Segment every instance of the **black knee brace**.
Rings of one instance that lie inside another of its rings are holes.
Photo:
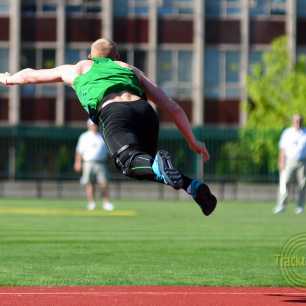
[[[118,169],[126,176],[132,177],[138,179],[153,179],[154,175],[153,171],[151,167],[153,160],[152,156],[140,150],[136,147],[130,146],[126,146],[124,149],[124,147],[115,154],[114,159],[115,164]]]

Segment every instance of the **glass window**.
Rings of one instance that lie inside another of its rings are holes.
[[[248,69],[250,74],[252,71],[253,65],[261,62],[263,53],[263,51],[259,50],[253,50],[250,52],[249,59],[249,67]]]
[[[8,68],[9,56],[9,50],[6,48],[0,48],[0,70],[1,72],[5,72],[9,70]]]
[[[57,7],[55,3],[43,3],[42,6],[42,11],[45,12],[55,12]]]
[[[227,50],[225,51],[215,48],[207,48],[205,51],[205,96],[212,98],[236,98],[240,96],[240,52],[238,51]]]
[[[193,14],[193,0],[162,0],[158,9],[158,14],[166,16],[167,15],[175,15],[184,14],[188,15]]]
[[[6,48],[0,48],[0,70],[1,72],[5,72],[9,70],[8,68],[9,58],[9,50]],[[0,93],[6,93],[8,92],[8,88],[4,86],[0,86]]]
[[[31,15],[39,13],[41,14],[48,13],[53,13],[56,11],[57,7],[57,5],[56,0],[22,0],[22,14],[25,15]]]
[[[0,0],[0,14],[8,14],[9,12],[9,0]]]
[[[206,1],[205,3],[206,15],[214,17],[219,16],[235,16],[240,15],[241,11],[241,0],[216,0],[212,1]]]
[[[205,1],[205,11],[207,16],[211,16],[213,17],[220,16],[221,14],[221,1],[219,0],[216,0],[212,1]]]
[[[45,49],[23,48],[21,54],[21,65],[22,69],[27,68],[35,68],[37,69],[42,68],[47,69],[55,67],[56,53],[55,49]],[[28,85],[21,88],[21,92],[23,96],[55,96],[56,92],[56,85],[44,85],[38,86]]]
[[[149,7],[148,0],[114,0],[114,12],[115,16],[119,16],[119,17],[131,15],[143,16],[147,16],[149,11]]]
[[[158,51],[157,62],[158,62],[157,67],[158,67],[157,71],[158,79],[158,84],[162,85],[164,83],[172,80],[173,67],[172,60],[172,52],[170,51]]]
[[[192,61],[193,58],[192,51],[179,51],[178,56],[178,80],[184,82],[184,81],[189,82],[193,81],[192,80],[192,72],[193,68]]]
[[[55,50],[53,49],[43,49],[42,52],[42,63],[41,67],[45,69],[55,68],[54,67],[56,66],[55,61]]]
[[[226,9],[226,14],[224,15],[229,16],[240,15],[241,11],[241,1],[239,0],[227,0],[226,4],[225,2]]]
[[[252,50],[250,54],[249,60],[250,62],[250,64],[255,64],[261,61],[263,53],[263,51],[257,50]]]
[[[118,52],[119,52],[120,60],[124,62],[128,62],[128,54],[127,50],[125,50],[119,49]]]
[[[282,15],[286,14],[286,0],[250,0],[250,15],[253,16],[263,16],[278,15]]]
[[[225,60],[226,64],[226,83],[236,83],[240,81],[240,57],[239,52],[235,51],[229,51],[224,55],[226,56]]]
[[[23,49],[21,53],[21,67],[22,69],[29,68],[39,68],[37,67],[36,66],[36,53],[35,49]]]
[[[147,52],[143,50],[135,50],[134,53],[134,60],[133,65],[145,73],[147,72]]]
[[[192,74],[193,52],[188,50],[161,50],[158,52],[157,67],[157,82],[169,96],[177,98],[190,98],[192,95]]]
[[[22,13],[28,14],[28,13],[32,14],[36,12],[37,7],[36,6],[36,1],[34,0],[26,0],[22,1],[22,7],[21,5]]]
[[[220,80],[220,66],[221,58],[219,50],[215,48],[207,48],[205,51],[205,93],[207,97],[218,97],[220,94],[219,88]]]
[[[66,3],[66,13],[69,14],[77,14],[96,13],[100,13],[102,10],[101,4],[101,0],[67,0]]]
[[[306,0],[297,0],[297,15],[302,17],[306,17]]]
[[[67,48],[65,51],[65,63],[70,64],[74,64],[80,60],[81,58],[80,54],[80,50],[78,49]]]

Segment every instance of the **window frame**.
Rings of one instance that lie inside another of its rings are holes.
[[[205,98],[209,98],[219,100],[231,100],[236,98],[240,99],[241,95],[242,87],[242,74],[241,63],[242,59],[240,46],[232,45],[209,45],[205,47],[207,48],[211,48],[216,50],[219,54],[220,58],[218,70],[219,74],[219,83],[216,88],[219,95],[215,96],[211,95],[207,95],[206,73],[205,60],[204,61],[204,94]],[[238,61],[239,67],[238,78],[239,76],[238,82],[226,82],[226,78],[227,74],[226,69],[227,65],[226,60],[226,56],[227,52],[238,52],[240,61]],[[226,93],[228,89],[237,89],[240,93],[235,97]],[[205,57],[206,48],[204,54]]]
[[[273,0],[270,0],[267,4],[266,2],[266,7],[264,13],[260,14],[252,14],[252,8],[256,7],[256,1],[258,0],[251,0],[249,3],[249,14],[251,18],[271,18],[275,19],[282,18],[286,18],[287,12],[287,0],[283,3],[274,3]],[[279,9],[282,8],[284,9],[284,13],[282,14],[272,14],[272,11],[275,9]],[[254,3],[254,4],[251,3],[255,2]]]
[[[21,7],[21,12],[22,16],[29,16],[46,17],[55,17],[57,13],[58,7],[58,1],[56,0],[47,0],[47,3],[46,2],[46,0],[37,0],[33,2],[35,3],[36,8],[35,12],[24,12]],[[54,11],[44,11],[42,6],[46,4],[54,4],[56,6]],[[22,3],[21,6],[22,8]]]
[[[172,80],[168,81],[163,84],[161,84],[156,80],[159,86],[167,92],[164,88],[169,88],[174,90],[176,94],[170,97],[185,100],[192,100],[192,95],[194,84],[193,85],[194,73],[194,64],[195,66],[194,59],[195,59],[194,54],[194,50],[192,45],[179,45],[174,46],[170,44],[160,44],[157,50],[157,64],[156,62],[157,75],[159,70],[158,65],[159,65],[158,58],[158,51],[170,51],[172,56],[171,61],[171,66],[173,67],[172,74]],[[192,56],[191,71],[191,78],[190,82],[182,81],[179,80],[179,74],[178,76],[179,68],[179,51],[186,51],[190,52]],[[180,94],[178,88],[190,89],[190,96]]]
[[[173,17],[186,18],[193,18],[194,14],[195,6],[195,0],[191,0],[191,1],[189,4],[186,0],[186,3],[179,1],[175,0],[171,0],[174,2],[173,9],[177,9],[179,11],[167,14],[160,14],[160,10],[162,9],[164,0],[158,0],[157,3],[157,14],[159,18],[169,18]],[[180,13],[179,10],[181,9],[190,9],[193,11],[190,13]]]
[[[7,63],[8,63],[7,67],[7,71],[9,71],[9,67],[10,53],[9,42],[0,42],[0,49],[6,49],[8,53]],[[8,98],[9,94],[9,90],[8,87],[2,87],[2,90],[0,92],[0,97],[7,98]]]
[[[137,17],[138,18],[140,17],[147,18],[149,17],[150,9],[150,4],[149,0],[138,0],[142,2],[138,3],[137,0],[124,0],[128,2],[127,3],[128,8],[127,9],[127,14],[123,15],[125,16],[120,15],[116,15],[115,11],[115,3],[113,10],[114,10],[113,14],[114,18],[127,17],[133,18]],[[135,9],[138,7],[144,7],[147,6],[147,13],[145,14],[139,14],[135,12]]]
[[[56,65],[56,53],[57,51],[54,45],[47,43],[49,44],[41,44],[37,43],[39,44],[26,44],[22,45],[21,50],[22,53],[24,49],[25,50],[34,50],[35,54],[35,67],[24,67],[26,68],[43,69],[43,50],[49,49],[55,51],[55,67]],[[32,97],[36,98],[45,97],[50,97],[55,98],[57,95],[57,85],[55,84],[37,84],[39,85],[35,85],[34,94],[32,95],[25,94],[21,89],[21,96]],[[46,94],[46,89],[47,87],[50,91],[50,92]],[[27,85],[30,86],[32,85]]]

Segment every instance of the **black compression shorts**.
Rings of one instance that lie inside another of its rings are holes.
[[[139,100],[131,102],[114,102],[100,109],[98,115],[99,127],[105,142],[112,156],[115,156],[120,150],[126,146],[132,146],[145,153],[155,156],[157,150],[157,146],[159,129],[159,120],[155,111],[147,101],[143,100]]]

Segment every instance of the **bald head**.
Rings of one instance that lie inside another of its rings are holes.
[[[116,43],[109,39],[105,38],[101,38],[92,43],[91,48],[90,56],[91,58],[98,57],[106,57],[110,58],[114,60],[119,59],[119,56]]]
[[[297,129],[300,129],[303,125],[303,118],[300,114],[296,114],[292,116],[292,126]]]

